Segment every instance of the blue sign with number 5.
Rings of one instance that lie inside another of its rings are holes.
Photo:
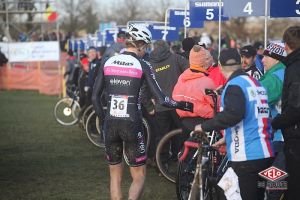
[[[284,17],[300,17],[300,0],[271,0],[270,11],[270,16],[275,18]]]
[[[219,1],[217,0],[189,0],[190,9],[189,7],[190,13],[190,17],[191,21],[197,20],[204,21],[218,21],[219,19]],[[226,17],[222,16],[221,19],[223,21],[228,20],[228,17]],[[221,6],[223,7],[223,2],[221,2]]]

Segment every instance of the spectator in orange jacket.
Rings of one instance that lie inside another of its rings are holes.
[[[181,119],[183,126],[190,131],[194,129],[192,128],[198,123],[202,123],[206,119],[212,118],[214,114],[214,107],[212,99],[210,96],[205,95],[205,89],[216,89],[216,86],[214,82],[209,76],[208,69],[212,63],[212,59],[209,51],[202,47],[198,45],[194,45],[190,52],[189,59],[189,69],[185,70],[180,76],[174,88],[173,92],[173,96],[174,100],[184,101],[188,101],[194,104],[194,113],[176,110]]]

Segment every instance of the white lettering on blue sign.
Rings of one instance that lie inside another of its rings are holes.
[[[219,2],[195,2],[195,7],[219,7]],[[221,4],[222,8],[224,5],[224,4],[222,1]]]

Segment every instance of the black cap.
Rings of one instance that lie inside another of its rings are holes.
[[[255,56],[257,53],[254,47],[250,45],[249,45],[242,47],[240,50],[241,57],[242,56],[244,56],[248,58],[251,57]]]
[[[240,65],[241,63],[241,57],[237,49],[233,48],[227,48],[225,49],[224,49],[220,52],[219,61],[222,66],[227,66]]]
[[[82,53],[79,55],[80,60],[84,58],[87,58],[88,56],[86,54]]]
[[[126,38],[126,32],[124,31],[119,31],[117,35],[117,38]]]
[[[96,52],[96,47],[94,46],[90,46],[89,48],[88,46],[88,51],[91,50],[95,50]]]
[[[184,51],[188,51],[188,52],[192,49],[195,44],[196,46],[196,41],[192,38],[190,37],[185,38],[182,42],[182,48]]]
[[[69,56],[74,56],[74,53],[70,48],[67,53],[68,53]]]
[[[253,46],[256,50],[260,49],[264,49],[264,44],[258,41],[256,42],[255,42]]]

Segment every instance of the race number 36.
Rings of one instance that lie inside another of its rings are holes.
[[[110,114],[113,116],[118,117],[126,117],[128,115],[127,113],[128,97],[118,96],[113,96],[111,100],[110,110]]]

